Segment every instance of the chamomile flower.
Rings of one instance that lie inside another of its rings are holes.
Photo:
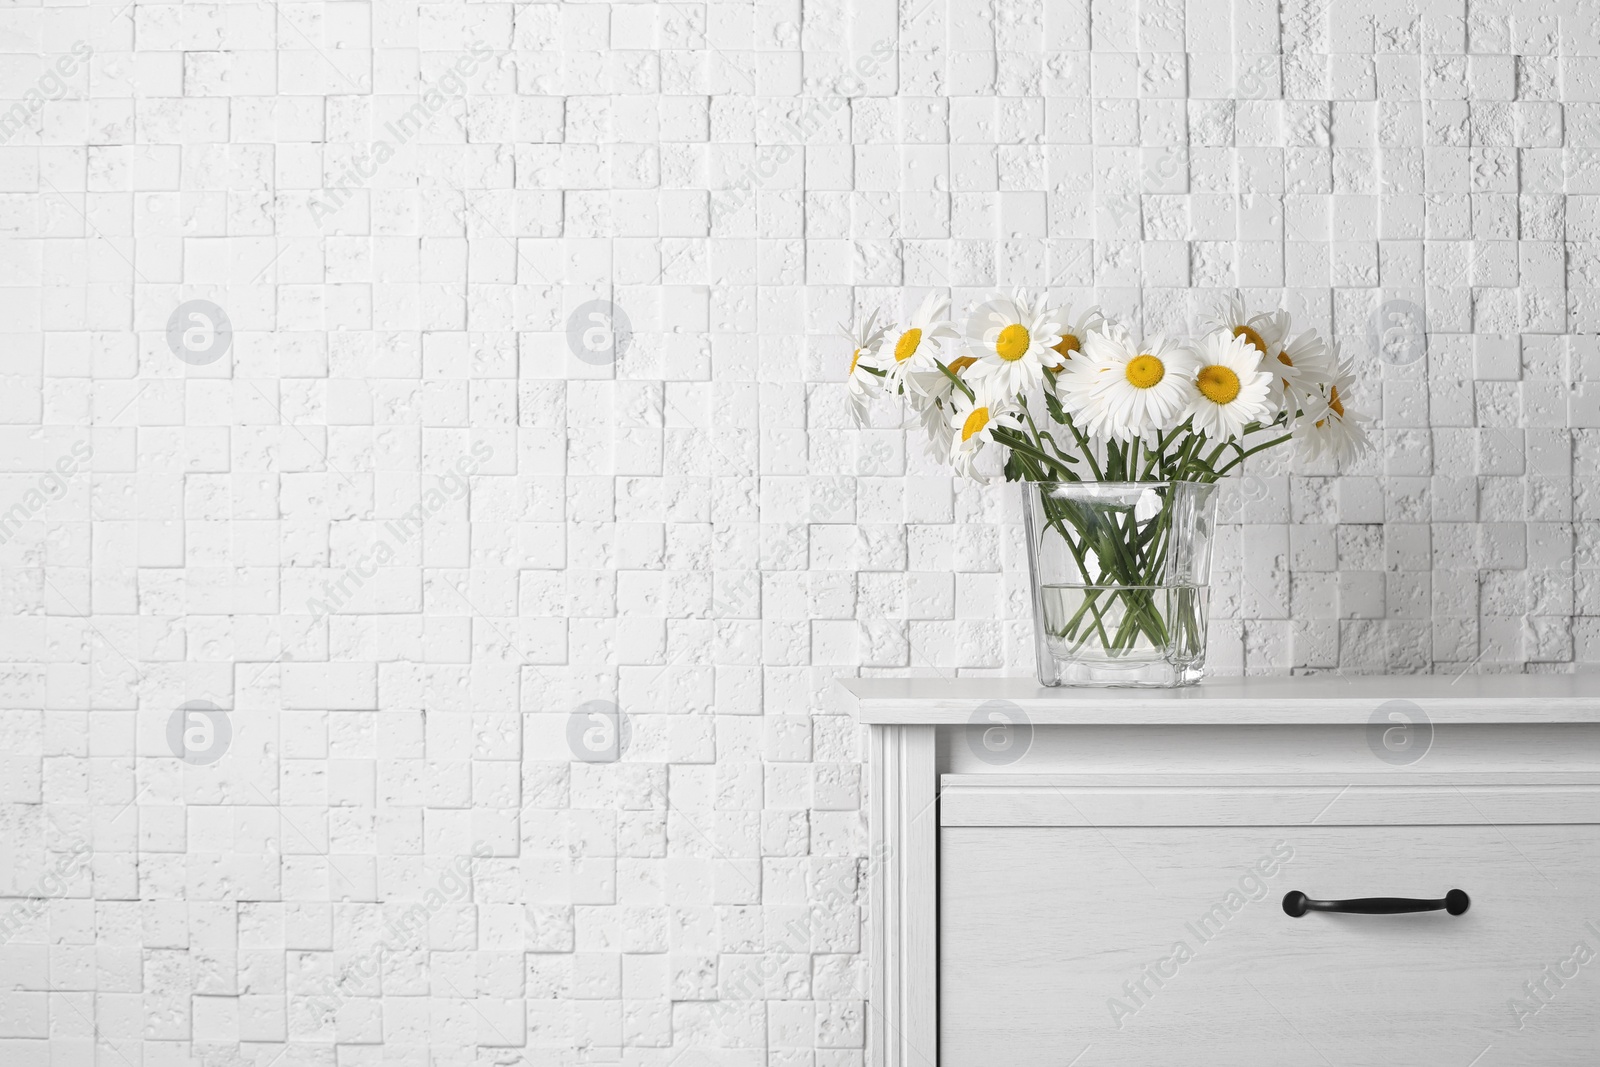
[[[871,401],[882,395],[882,369],[877,364],[878,350],[886,330],[877,324],[880,309],[871,312],[864,321],[852,326],[842,322],[840,331],[854,346],[847,378],[847,389],[855,420],[858,425],[865,424]]]
[[[1274,396],[1278,406],[1288,415],[1287,424],[1292,427],[1303,417],[1314,419],[1327,411],[1326,392],[1335,369],[1330,347],[1313,331],[1308,331],[1286,343],[1275,359],[1264,364],[1274,375]]]
[[[1082,355],[1071,359],[1056,380],[1056,394],[1088,435],[1127,441],[1163,431],[1178,422],[1192,395],[1194,357],[1178,343],[1159,335],[1142,345],[1135,342],[1124,325],[1112,324],[1088,334]]]
[[[1003,391],[991,375],[977,381],[972,401],[953,405],[949,423],[951,434],[949,457],[953,469],[962,476],[979,481],[988,481],[987,477],[976,469],[976,461],[986,444],[995,443],[994,432],[996,428],[1015,424],[1015,394]]]
[[[1325,408],[1320,418],[1303,418],[1295,432],[1304,454],[1313,460],[1326,455],[1340,461],[1352,458],[1371,446],[1365,425],[1371,421],[1369,416],[1345,409],[1344,396],[1355,383],[1354,366],[1347,361],[1336,365],[1323,395]]]
[[[943,460],[949,457],[953,431],[950,423],[951,399],[947,396],[940,399],[921,398],[913,407],[915,418],[906,422],[904,428],[909,429],[914,425],[920,426],[927,438],[927,454],[934,459]]]
[[[928,370],[911,371],[909,377],[912,387],[908,392],[913,408],[920,412],[930,405],[945,402],[956,387],[950,376],[944,373],[936,363]],[[950,374],[967,381],[972,378],[972,370],[978,362],[977,356],[963,355],[944,363]]]
[[[935,364],[942,354],[946,342],[959,336],[954,324],[948,320],[949,300],[931,291],[902,330],[892,336],[892,345],[887,337],[883,346],[889,357],[884,360],[886,370],[892,382],[909,393],[917,393],[933,383],[930,375],[942,376]]]
[[[1261,353],[1263,358],[1270,358],[1282,349],[1282,342],[1288,327],[1288,317],[1286,312],[1248,314],[1241,297],[1236,291],[1230,297],[1212,326],[1233,336],[1241,337]]]
[[[1064,305],[1059,312],[1062,323],[1059,341],[1052,347],[1063,363],[1082,351],[1084,342],[1090,331],[1100,328],[1105,321],[1098,305],[1091,305],[1083,310],[1075,320],[1067,320],[1067,316],[1070,312],[1070,307]]]
[[[1274,375],[1262,369],[1263,360],[1259,351],[1242,337],[1217,331],[1205,338],[1196,349],[1195,386],[1186,410],[1178,419],[1193,418],[1193,430],[1217,441],[1241,437],[1247,424],[1268,419],[1272,414],[1270,395]]]
[[[1020,288],[1013,295],[995,294],[976,307],[968,318],[964,335],[969,354],[978,357],[972,373],[975,377],[990,380],[1004,395],[1014,395],[1042,385],[1044,368],[1054,368],[1063,360],[1053,347],[1062,341],[1057,310],[1047,307],[1045,296],[1031,302]]]

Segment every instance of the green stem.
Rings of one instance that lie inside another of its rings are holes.
[[[1088,461],[1097,481],[1106,480],[1097,458],[1088,440],[1069,415],[1065,415],[1065,424],[1073,434],[1078,444],[1080,452]]]
[[[1034,472],[1042,475],[1036,481],[1066,480],[1074,482],[1082,480],[1064,461],[1051,456],[1033,445],[1020,431],[997,427],[993,432],[995,440],[1014,451],[1048,464],[1063,477],[1059,479],[1046,479],[1036,467]]]

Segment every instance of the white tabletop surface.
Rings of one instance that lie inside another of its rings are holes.
[[[1600,723],[1600,673],[1567,675],[1517,675],[1513,674],[1219,677],[1185,688],[1161,689],[1041,687],[1032,677],[896,678],[841,679],[859,721],[874,724],[959,724],[982,720],[981,708],[988,701],[1005,701],[1035,724],[1170,724],[1215,725],[1365,723],[1387,701],[1404,701],[1436,723]]]

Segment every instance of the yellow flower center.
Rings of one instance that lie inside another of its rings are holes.
[[[1060,341],[1052,349],[1064,358],[1071,358],[1072,353],[1081,351],[1081,342],[1077,336],[1070,334],[1063,334]]]
[[[902,362],[914,355],[920,343],[922,336],[922,331],[918,328],[913,328],[904,332],[899,339],[895,348],[895,358],[897,362]]]
[[[861,349],[857,347],[854,351],[848,373],[853,374],[861,355]]]
[[[1293,367],[1294,365],[1287,352],[1280,352],[1277,357],[1278,361],[1286,366]]]
[[[987,406],[973,408],[966,418],[963,424],[961,432],[961,440],[964,442],[985,429],[990,419],[990,414]]]
[[[1339,397],[1337,387],[1331,387],[1330,392],[1329,405],[1330,410],[1342,420],[1345,414],[1345,410]],[[1327,421],[1327,418],[1316,421],[1315,426],[1321,429]]]
[[[1019,324],[1011,324],[1001,330],[995,344],[997,354],[1002,360],[1013,362],[1022,358],[1028,350],[1031,338],[1027,329]]]
[[[1217,405],[1228,405],[1237,398],[1241,390],[1241,384],[1238,375],[1230,368],[1220,365],[1208,365],[1201,369],[1197,377],[1197,386],[1202,395]]]
[[[948,365],[948,369],[953,373],[958,375],[964,370],[977,362],[976,357],[968,356],[963,356],[954,360]]]
[[[1232,332],[1235,337],[1242,337],[1265,356],[1267,349],[1265,341],[1255,329],[1247,325],[1234,326]]]
[[[1165,376],[1165,368],[1161,360],[1151,354],[1141,354],[1128,363],[1125,370],[1126,380],[1136,388],[1147,389],[1159,384]]]

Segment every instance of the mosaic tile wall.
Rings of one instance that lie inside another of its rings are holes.
[[[1376,450],[1343,470],[1270,455],[1228,486],[1213,603],[1213,671],[1573,671],[1600,658],[1600,4],[1148,2],[650,3],[95,3],[0,11],[0,332],[0,1062],[10,1065],[333,1067],[622,1063],[654,1067],[859,1067],[864,1043],[862,739],[830,683],[852,673],[1028,673],[1033,650],[1015,489],[956,484],[886,408],[857,432],[840,383],[851,355],[836,325],[882,303],[906,313],[932,288],[965,305],[995,285],[1043,288],[1154,330],[1197,326],[1231,291],[1329,333],[1359,368],[1352,403],[1376,416]]]

